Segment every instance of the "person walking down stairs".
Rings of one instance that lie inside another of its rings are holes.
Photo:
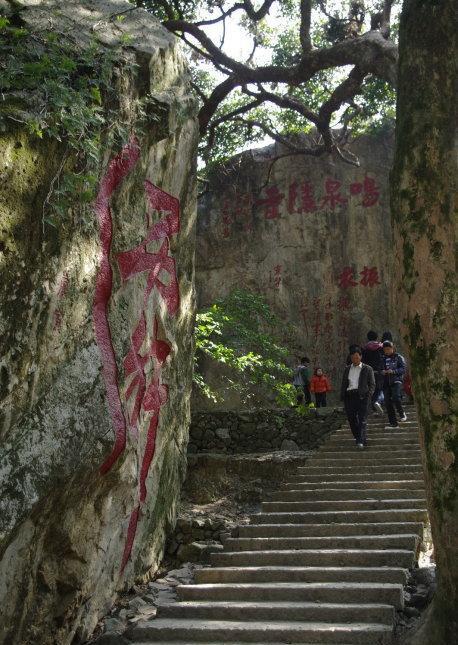
[[[401,400],[401,392],[403,380],[406,372],[406,366],[404,358],[395,351],[393,342],[386,339],[383,343],[383,349],[384,355],[382,373],[384,378],[383,387],[384,398],[389,422],[389,427],[395,428],[399,427],[398,420],[396,414],[397,413],[401,422],[407,421],[407,417],[403,408]]]
[[[346,367],[343,374],[341,388],[341,400],[343,401],[349,425],[356,443],[357,448],[362,449],[367,445],[367,437],[366,430],[369,405],[376,387],[374,373],[372,368],[362,362],[362,351],[359,346],[355,345],[350,347],[350,354],[351,364]]]
[[[396,611],[402,610],[409,569],[414,567],[427,517],[417,426],[414,411],[398,433],[384,430],[384,421],[372,416],[369,423],[370,444],[366,451],[357,451],[346,427],[337,430],[295,474],[287,473],[283,486],[262,503],[261,512],[252,515],[248,524],[238,526],[223,542],[225,550],[211,555],[212,566],[195,571],[195,583],[177,586],[178,601],[161,604],[156,619],[134,624],[127,635],[130,645],[170,644],[245,645],[291,644],[338,645],[391,645]]]

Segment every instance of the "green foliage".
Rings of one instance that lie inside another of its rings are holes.
[[[197,314],[195,330],[196,351],[194,380],[198,388],[209,398],[216,400],[217,396],[205,382],[199,370],[200,359],[204,356],[227,367],[230,375],[224,377],[229,388],[236,389],[247,398],[253,386],[259,387],[267,393],[278,393],[280,404],[291,405],[291,399],[286,396],[287,383],[291,378],[291,371],[286,362],[289,352],[278,340],[279,331],[284,325],[272,312],[262,296],[239,289]]]
[[[114,67],[128,69],[130,64],[122,54],[121,48],[107,48],[94,41],[88,45],[81,45],[69,35],[61,36],[51,30],[33,33],[20,26],[20,16],[15,17],[16,26],[8,19],[0,16],[0,90],[3,100],[0,110],[0,132],[14,122],[22,123],[32,135],[40,139],[48,138],[64,143],[64,159],[53,184],[54,192],[45,203],[44,220],[53,225],[66,214],[75,201],[89,203],[94,199],[97,182],[102,136],[106,147],[120,147],[129,139],[129,131],[119,118],[119,105],[113,75]],[[146,118],[147,97],[132,107],[140,122]],[[121,39],[121,44],[127,44],[127,39]]]

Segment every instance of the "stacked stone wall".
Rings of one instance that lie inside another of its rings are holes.
[[[315,416],[314,412],[302,415],[293,410],[271,409],[273,410],[256,410],[239,413],[230,411],[196,412],[192,415],[188,453],[216,453],[237,454],[270,452],[279,450],[294,451],[313,449],[342,424],[343,417],[341,412],[334,410]]]

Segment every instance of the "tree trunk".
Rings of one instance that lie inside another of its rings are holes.
[[[456,378],[458,369],[456,248],[457,242],[457,222],[455,206],[456,184],[456,73],[457,47],[456,0],[405,0],[401,19],[399,71],[395,158],[391,179],[391,201],[396,243],[398,286],[394,291],[395,309],[398,313],[403,336],[409,349],[415,399],[418,409],[428,501],[438,573],[438,591],[426,623],[413,641],[417,645],[452,645],[458,632],[457,612],[458,602],[458,475],[456,414],[457,408]]]

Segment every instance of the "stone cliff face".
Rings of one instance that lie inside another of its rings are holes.
[[[389,208],[388,174],[392,156],[393,136],[389,132],[382,136],[364,136],[353,142],[352,149],[360,160],[360,168],[345,164],[338,158],[284,156],[285,150],[274,146],[244,153],[215,172],[199,205],[197,231],[196,284],[199,306],[206,306],[237,287],[263,294],[277,315],[292,326],[292,332],[285,333],[283,341],[291,351],[292,366],[297,356],[308,355],[314,365],[321,365],[330,376],[334,387],[338,388],[350,342],[364,342],[368,330],[374,328],[380,333],[390,326],[389,293],[392,282],[393,248]],[[204,363],[205,377],[217,391],[220,387],[213,367]],[[241,402],[233,396],[226,399],[226,405],[238,407]],[[199,400],[199,408],[206,404]]]
[[[119,93],[119,120],[132,134],[122,151],[101,147],[101,165],[97,199],[89,218],[77,201],[61,220],[50,227],[43,218],[44,205],[66,149],[65,142],[34,138],[14,121],[0,136],[0,479],[0,643],[66,643],[83,641],[92,631],[100,615],[109,609],[118,589],[157,566],[174,513],[185,466],[192,361],[195,195],[194,176],[197,134],[185,67],[174,40],[152,17],[122,0],[102,0],[94,2],[14,2],[29,32],[52,23],[56,31],[77,34],[81,43],[97,40],[108,48],[120,44],[130,62],[121,73],[113,66],[113,78]],[[129,104],[141,94],[153,97],[153,126],[138,132],[129,112]]]

